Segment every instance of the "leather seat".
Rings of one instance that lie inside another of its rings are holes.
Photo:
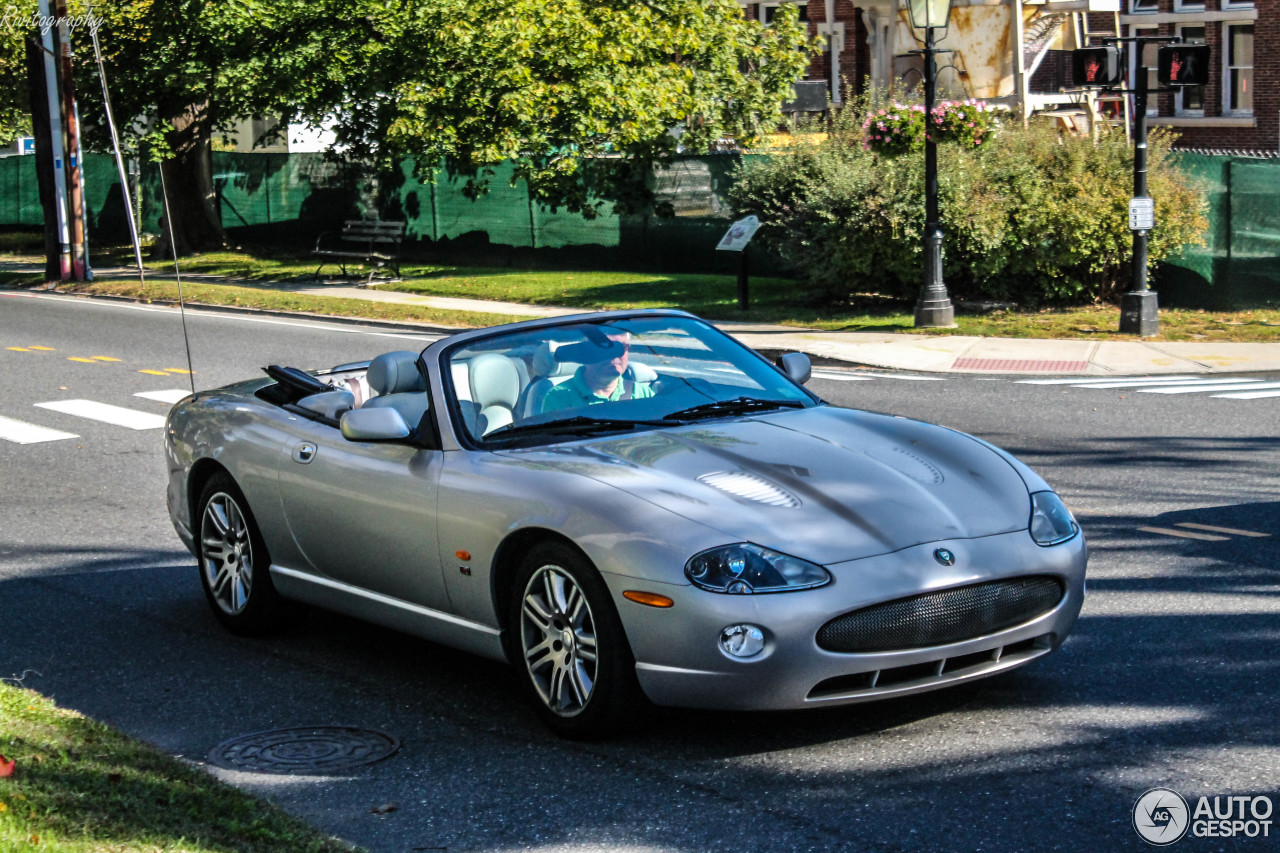
[[[497,353],[483,353],[470,360],[468,375],[472,401],[475,408],[475,420],[472,426],[473,434],[482,436],[515,421],[515,408],[520,397],[521,383],[519,371],[510,358]]]
[[[429,407],[429,397],[426,390],[426,383],[417,366],[418,354],[410,351],[397,351],[381,355],[372,360],[366,373],[366,379],[377,395],[364,402],[362,408],[374,408],[389,407],[399,411],[408,426],[413,430],[418,427]]]

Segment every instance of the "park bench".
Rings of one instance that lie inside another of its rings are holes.
[[[317,279],[323,266],[335,262],[340,265],[343,275],[347,276],[347,263],[358,260],[374,265],[366,282],[371,281],[376,270],[389,266],[398,279],[400,275],[399,260],[400,248],[406,229],[406,222],[400,221],[366,220],[349,220],[344,223],[341,232],[326,231],[318,236],[312,255],[323,258],[315,273]]]

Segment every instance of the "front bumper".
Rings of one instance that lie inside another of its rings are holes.
[[[739,710],[779,710],[852,703],[917,693],[996,674],[1030,662],[1058,647],[1072,628],[1083,603],[1087,549],[1082,535],[1049,549],[1037,546],[1025,531],[977,539],[934,542],[885,555],[828,566],[834,582],[819,589],[776,594],[728,595],[707,592],[692,586],[663,586],[659,591],[675,600],[674,607],[658,610],[621,598],[623,590],[654,586],[606,574],[637,662],[637,676],[648,698],[661,705]],[[856,654],[825,651],[816,644],[817,631],[830,620],[855,609],[941,589],[1029,575],[1051,575],[1061,580],[1065,593],[1054,608],[1019,625],[947,644],[906,650]],[[755,624],[765,633],[765,649],[750,659],[735,659],[720,650],[717,640],[723,627],[741,623]],[[941,566],[933,556],[937,548],[947,548],[957,557],[953,566]]]

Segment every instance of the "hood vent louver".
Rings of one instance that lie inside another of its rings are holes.
[[[793,508],[800,506],[802,502],[789,492],[779,486],[753,474],[739,472],[721,472],[706,474],[697,478],[699,482],[736,497],[776,507]]]

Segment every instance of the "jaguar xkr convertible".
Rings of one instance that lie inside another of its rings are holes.
[[[1063,643],[1083,604],[1087,549],[1078,524],[1048,484],[1010,454],[962,432],[896,416],[835,407],[805,388],[811,365],[804,354],[785,354],[774,364],[689,313],[661,310],[588,314],[464,332],[432,343],[421,353],[402,351],[314,372],[273,364],[263,377],[194,395],[174,406],[167,423],[168,505],[177,532],[198,559],[200,580],[213,613],[232,632],[259,633],[278,625],[284,609],[299,602],[349,614],[461,650],[511,662],[538,715],[562,736],[595,737],[616,731],[646,704],[743,710],[831,706],[918,693],[1002,673],[1046,655]]]

